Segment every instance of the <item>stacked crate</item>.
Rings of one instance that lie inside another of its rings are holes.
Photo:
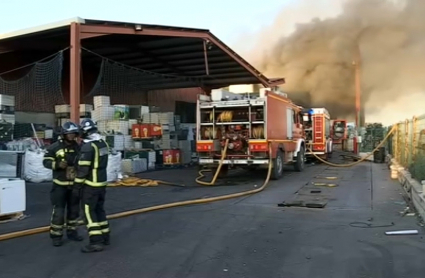
[[[131,137],[129,134],[130,127],[129,116],[129,107],[126,105],[111,105],[109,96],[97,96],[93,97],[94,109],[92,113],[92,120],[96,122],[98,127],[99,132],[106,135],[106,140],[110,146],[112,148],[118,151],[122,151],[126,149],[131,149],[133,145]]]
[[[175,116],[173,112],[168,112],[164,113],[158,113],[159,123],[162,125],[163,129],[163,134],[161,140],[157,143],[161,149],[173,149],[178,148],[178,142],[176,134],[176,127]]]
[[[110,97],[108,96],[95,96],[93,99],[94,106],[94,110],[92,112],[92,120],[96,122],[100,122],[114,119],[114,114],[115,110],[113,106],[111,106],[110,101]]]
[[[180,140],[179,143],[179,148],[181,152],[181,163],[185,165],[190,164],[192,160],[192,156],[191,143],[189,140]]]
[[[70,121],[70,113],[71,109],[70,105],[64,104],[66,105],[55,105],[55,116],[57,120],[57,126],[61,126],[66,122]],[[93,109],[93,106],[88,104],[80,104],[79,110],[80,112],[80,121],[91,118],[91,114]]]
[[[15,124],[15,97],[10,95],[8,95],[0,94],[0,121],[2,122],[6,122],[11,124]]]
[[[0,142],[8,142],[13,140],[13,129],[15,122],[15,100],[14,96],[0,94]]]

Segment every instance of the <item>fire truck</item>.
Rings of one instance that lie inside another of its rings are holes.
[[[335,119],[337,120],[333,120],[332,128],[331,130],[331,134],[332,140],[334,144],[344,144],[344,141],[347,140],[347,132],[348,128],[347,124],[347,120]]]
[[[303,113],[303,121],[305,133],[305,137],[307,148],[308,150],[306,154],[308,158],[313,158],[315,155],[323,159],[328,159],[332,155],[333,147],[333,143],[330,134],[330,115],[326,108],[311,108],[309,109],[304,109],[302,113]]]
[[[302,124],[301,108],[293,103],[286,94],[277,90],[265,88],[260,90],[258,96],[236,94],[221,90],[212,90],[211,96],[199,95],[197,103],[197,149],[199,160],[199,164],[211,169],[216,169],[221,162],[224,171],[230,168],[239,167],[250,169],[269,168],[269,146],[271,147],[272,169],[271,178],[276,180],[282,176],[284,165],[292,164],[296,171],[302,171],[304,167],[306,149]],[[227,152],[222,156],[227,141]]]

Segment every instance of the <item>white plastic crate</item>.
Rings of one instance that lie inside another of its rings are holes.
[[[131,129],[133,125],[133,124],[137,124],[138,123],[137,119],[130,119],[128,120],[129,124],[129,129]]]
[[[174,125],[174,113],[172,112],[167,112],[163,113],[159,113],[159,123],[161,124],[165,124]]]
[[[65,123],[70,121],[70,119],[62,118],[59,120],[60,126],[61,126]]]
[[[147,160],[144,158],[136,158],[132,159],[123,159],[122,162],[122,171],[125,173],[134,174],[143,172],[147,171]]]
[[[236,99],[242,99],[242,95],[237,94],[221,89],[215,89],[211,91],[211,97],[212,101],[220,101],[223,99],[227,99],[231,100]]]
[[[70,113],[70,109],[71,111],[70,105],[66,105],[67,104],[63,105],[55,105],[55,112],[56,114],[63,113]]]
[[[108,96],[96,96],[93,98],[94,108],[97,109],[99,107],[106,106],[110,106],[110,97]]]
[[[13,114],[0,114],[0,121],[5,121],[12,124],[15,124],[15,115]]]
[[[80,104],[80,113],[89,113],[93,111],[93,105],[87,104]]]
[[[97,107],[92,111],[91,115],[93,120],[96,121],[113,120],[115,110],[113,106],[103,106],[101,107]]]
[[[124,135],[113,135],[114,139],[114,149],[118,151],[124,151]]]
[[[133,143],[132,136],[130,135],[124,135],[124,149],[133,149]]]
[[[138,141],[134,141],[134,148],[138,150],[142,149],[143,147],[143,146],[142,142]]]
[[[149,162],[156,162],[156,152],[154,151],[149,151],[148,154],[148,158]]]
[[[48,129],[44,131],[45,135],[44,134],[45,139],[52,139],[53,137],[53,131],[52,129]]]
[[[11,95],[0,94],[0,105],[9,106],[15,106],[15,97]]]
[[[158,113],[151,113],[147,114],[142,114],[142,122],[146,124],[152,123],[154,124],[158,124],[159,122],[159,118]]]
[[[107,131],[107,121],[97,121],[96,125],[97,124],[98,131],[102,133],[106,133]]]
[[[128,121],[114,120],[108,120],[106,124],[106,128],[108,133],[119,134],[125,135],[129,135],[129,123]]]
[[[141,115],[146,114],[148,114],[150,111],[149,106],[141,106],[141,114],[140,112]]]

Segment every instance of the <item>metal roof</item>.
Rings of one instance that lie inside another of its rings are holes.
[[[216,37],[209,30],[131,23],[83,19],[79,17],[59,22],[0,35],[0,59],[2,53],[18,51],[24,52],[35,51],[57,51],[69,46],[70,30],[70,25],[75,22],[80,24],[80,29],[83,49],[82,56],[83,65],[91,67],[96,71],[100,66],[100,58],[158,74],[181,77],[175,79],[171,78],[161,81],[161,76],[158,75],[158,80],[149,79],[149,83],[143,85],[147,88],[152,89],[181,88],[186,87],[202,87],[212,89],[237,84],[261,84],[266,87],[273,87],[284,83],[284,79],[268,79]]]

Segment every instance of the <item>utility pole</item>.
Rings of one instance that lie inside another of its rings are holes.
[[[355,120],[356,128],[358,128],[362,125],[363,125],[362,121],[364,121],[361,114],[362,110],[361,99],[361,58],[360,47],[358,43],[357,42],[355,49],[354,68],[355,66],[355,106],[356,116]]]

